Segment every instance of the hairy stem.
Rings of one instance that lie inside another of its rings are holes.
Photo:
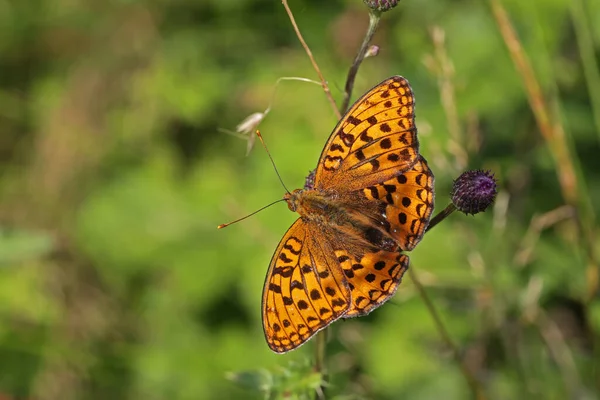
[[[282,0],[282,3],[287,13],[291,23],[299,40],[311,62],[316,72],[319,77],[322,87],[330,103],[338,120],[341,119],[341,115],[333,98],[329,88],[321,71],[309,47],[305,41],[301,33],[290,8],[289,7],[287,0]]]
[[[355,80],[358,70],[362,62],[369,47],[369,44],[373,37],[381,18],[381,13],[377,11],[371,10],[369,16],[369,25],[361,46],[349,70],[345,86],[345,90],[341,108],[342,113],[346,112],[349,106]]]
[[[443,210],[437,214],[431,219],[426,231],[427,232],[430,230],[451,214],[456,210],[456,207],[451,203]]]
[[[315,400],[323,400],[326,398],[325,394],[327,379],[327,369],[325,364],[326,346],[327,339],[328,335],[328,328],[325,328],[316,335],[315,342],[315,365],[314,367],[315,371],[321,375],[321,384],[319,390],[316,391],[315,396]]]

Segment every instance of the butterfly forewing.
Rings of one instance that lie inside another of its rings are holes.
[[[384,181],[409,169],[415,163],[418,153],[418,143],[414,119],[414,96],[407,80],[399,76],[394,76],[384,81],[372,89],[355,103],[335,128],[321,155],[315,179],[315,186],[323,189],[340,187],[348,191],[357,190]]]
[[[410,170],[385,182],[362,189],[364,197],[379,204],[381,212],[381,218],[380,222],[391,235],[399,244],[402,250],[409,251],[413,249],[421,239],[430,219],[434,206],[434,177],[424,158],[420,155],[418,160]]]
[[[263,325],[267,342],[272,350],[279,353],[286,352],[299,346],[321,329],[342,316],[350,307],[350,290],[334,253],[320,229],[298,219],[284,236],[273,256],[263,292]]]

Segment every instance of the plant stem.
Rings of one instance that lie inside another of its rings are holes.
[[[359,68],[369,47],[369,44],[373,37],[381,18],[381,13],[377,11],[371,10],[369,14],[369,26],[360,48],[355,58],[351,67],[350,67],[346,81],[345,90],[341,108],[340,109],[343,114],[347,111],[350,101],[356,76]]]
[[[456,207],[451,202],[447,207],[436,215],[431,219],[426,231],[427,232],[451,214],[456,210]]]
[[[327,378],[327,369],[325,363],[326,344],[329,330],[327,327],[317,334],[315,341],[315,371],[321,375],[321,382],[320,389],[316,391],[315,396],[315,400],[323,400],[326,398],[325,394]]]
[[[457,346],[453,341],[450,336],[436,309],[424,288],[414,272],[412,267],[408,271],[414,284],[421,298],[425,304],[431,316],[442,339],[451,350],[456,361],[460,367],[461,371],[467,382],[476,400],[483,400],[486,398],[483,390],[479,383],[466,366],[463,361],[459,350]],[[448,207],[441,213],[439,215],[448,209]]]
[[[557,112],[551,112],[532,67],[507,13],[500,0],[489,0],[493,14],[501,34],[517,71],[522,78],[524,87],[539,130],[547,145],[553,157],[563,197],[566,203],[574,207],[577,213],[577,229],[588,259],[586,270],[588,289],[584,300],[588,302],[595,297],[600,289],[600,265],[595,251],[594,224],[594,211],[585,201],[587,193],[583,191],[584,184],[578,181],[571,150],[561,121],[554,116]],[[592,68],[588,65],[585,73],[588,74]],[[595,79],[593,72],[591,77],[586,75],[586,79],[590,78]],[[593,96],[592,101],[597,97]],[[578,12],[575,7],[574,12]]]
[[[600,140],[600,93],[597,89],[600,85],[600,74],[594,53],[594,43],[589,24],[584,2],[581,0],[571,0],[571,12],[576,40],[578,45],[584,74],[586,79],[591,104],[597,133]]]
[[[320,69],[309,47],[305,41],[301,33],[290,8],[289,7],[287,0],[282,0],[282,3],[286,11],[297,36],[300,42],[308,56],[321,82],[321,85],[338,119],[341,119],[341,115],[339,110],[331,94],[330,90]]]
[[[560,182],[563,196],[569,204],[577,204],[578,189],[576,176],[570,152],[570,148],[566,142],[563,128],[558,121],[553,120],[541,88],[531,64],[524,51],[506,11],[499,0],[490,0],[490,4],[500,32],[504,40],[514,64],[523,81],[529,103],[539,130],[548,146],[557,166],[558,178]]]

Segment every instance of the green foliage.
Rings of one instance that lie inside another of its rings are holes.
[[[227,374],[228,379],[240,386],[248,390],[262,392],[265,399],[312,399],[315,393],[324,383],[321,374],[313,371],[310,360],[306,359],[300,362],[292,362],[286,368],[280,367],[276,373],[265,370],[249,371],[230,373]]]
[[[282,197],[283,191],[263,149],[257,145],[246,158],[246,141],[224,133],[253,113],[272,107],[259,127],[289,189],[302,186],[337,120],[319,85],[296,81],[275,82],[284,75],[318,79],[279,1],[131,1],[99,2],[42,0],[0,4],[0,120],[0,397],[47,399],[305,399],[324,386],[328,399],[469,398],[471,389],[408,273],[393,300],[366,317],[333,323],[327,348],[327,375],[323,376],[313,366],[314,342],[286,355],[273,355],[264,341],[260,316],[263,278],[278,240],[296,217],[281,203],[223,231],[215,228]],[[600,92],[595,79],[600,51],[600,2],[578,0],[502,1],[547,102],[553,124],[563,124],[566,145],[560,147],[544,138],[531,108],[524,79],[514,63],[491,7],[495,1],[403,0],[383,15],[374,43],[381,47],[378,55],[365,60],[357,76],[354,98],[388,76],[399,74],[409,79],[414,91],[421,149],[436,177],[436,212],[447,205],[452,182],[465,169],[490,169],[499,180],[499,196],[493,209],[472,218],[456,213],[428,233],[411,255],[411,266],[429,294],[464,363],[490,398],[593,399],[600,397],[600,300],[598,296],[599,229],[595,218],[600,213],[599,108],[589,93]],[[362,0],[291,1],[292,11],[337,101],[342,98],[346,74],[366,29],[369,11]],[[557,147],[566,148],[576,189],[560,178],[566,163],[555,156]]]

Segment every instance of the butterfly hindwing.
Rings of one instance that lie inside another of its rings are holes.
[[[350,290],[333,251],[327,244],[327,239],[317,227],[298,219],[285,234],[273,256],[263,291],[263,327],[269,347],[275,352],[282,353],[298,347],[320,330],[342,316],[350,306]]]
[[[384,303],[394,295],[409,264],[409,257],[397,251],[393,252],[381,250],[376,252],[368,253],[359,258],[343,251],[338,252],[338,259],[347,278],[352,296],[352,303],[350,309],[344,314],[344,318],[356,317],[367,314]]]
[[[364,197],[377,203],[381,211],[380,223],[386,230],[399,244],[402,250],[409,251],[413,249],[421,239],[428,224],[434,207],[434,176],[423,157],[419,155],[418,160],[410,170],[385,182],[368,187],[361,190]]]
[[[407,80],[399,76],[394,76],[380,83],[359,99],[337,125],[324,148],[319,161],[315,179],[315,186],[324,189],[342,187],[348,191],[357,190],[386,180],[411,168],[418,156],[418,147],[417,132],[414,120],[414,95]]]

